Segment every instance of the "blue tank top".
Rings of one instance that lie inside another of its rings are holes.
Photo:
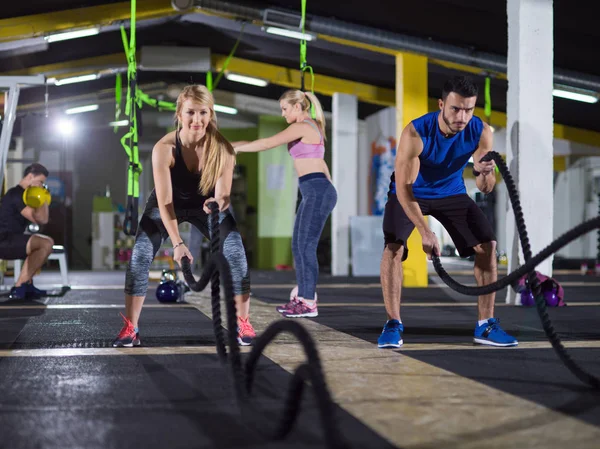
[[[463,171],[472,155],[477,150],[483,129],[483,121],[474,115],[465,129],[451,137],[446,138],[439,129],[438,118],[440,111],[435,111],[412,121],[415,129],[423,141],[423,150],[419,156],[420,164],[419,173],[412,187],[415,198],[430,199],[436,199],[466,193],[463,177]],[[389,193],[395,193],[395,173],[392,173]]]

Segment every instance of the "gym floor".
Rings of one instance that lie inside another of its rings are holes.
[[[114,349],[110,345],[122,326],[124,272],[70,272],[71,290],[64,295],[26,302],[0,299],[0,448],[264,448],[326,448],[317,405],[308,388],[293,432],[284,441],[274,441],[270,436],[281,415],[292,371],[305,359],[301,346],[290,336],[284,334],[267,347],[258,367],[251,404],[242,414],[237,405],[228,368],[220,363],[216,353],[208,292],[186,294],[185,303],[158,304],[151,284],[140,324],[142,348]],[[518,348],[494,348],[474,346],[471,340],[476,318],[476,299],[453,292],[430,274],[430,288],[404,289],[402,318],[405,325],[404,346],[397,350],[380,350],[375,346],[385,318],[378,278],[344,278],[321,275],[319,286],[319,317],[300,320],[317,342],[329,389],[336,403],[335,415],[349,448],[597,448],[600,440],[600,393],[582,384],[561,362],[545,337],[536,309],[504,305],[505,292],[498,292],[497,313],[504,328],[520,340]],[[567,307],[550,310],[551,320],[573,359],[590,373],[600,377],[600,276],[555,275],[564,288]],[[258,333],[280,317],[273,307],[288,301],[295,274],[288,272],[252,272],[251,320]],[[58,282],[59,274],[48,270],[35,279],[38,288]],[[455,279],[472,285],[472,277],[455,270]]]

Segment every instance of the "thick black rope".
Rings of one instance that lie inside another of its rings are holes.
[[[495,282],[484,286],[473,287],[461,284],[454,280],[446,271],[441,264],[439,257],[432,256],[433,265],[440,278],[450,287],[460,293],[471,296],[485,295],[499,290],[512,284],[523,276],[530,273],[538,264],[571,242],[583,235],[595,229],[600,227],[600,217],[596,217],[585,222],[566,232],[524,264],[516,269],[511,273]]]
[[[281,420],[274,434],[274,439],[284,439],[292,429],[299,412],[305,381],[311,383],[319,410],[327,446],[331,448],[348,448],[349,446],[342,438],[335,420],[335,407],[325,381],[319,355],[315,343],[306,329],[296,321],[280,320],[273,323],[258,337],[254,339],[252,349],[243,367],[237,335],[237,318],[230,267],[221,250],[220,236],[218,219],[219,215],[216,203],[211,203],[211,256],[198,282],[193,275],[188,257],[182,259],[182,271],[189,288],[194,291],[202,291],[211,281],[211,300],[214,330],[217,343],[217,352],[222,363],[230,366],[237,400],[240,407],[244,408],[250,398],[257,363],[267,345],[280,333],[287,332],[295,336],[303,346],[307,361],[296,369],[289,387]],[[224,289],[225,303],[227,311],[227,334],[229,346],[229,353],[227,353],[220,306],[220,291],[221,283]]]
[[[600,389],[600,379],[586,372],[571,358],[554,329],[548,313],[544,297],[541,293],[541,285],[535,273],[535,268],[538,264],[575,239],[595,229],[600,227],[600,216],[585,222],[566,232],[533,257],[517,189],[512,176],[505,162],[497,152],[491,151],[484,156],[481,161],[495,161],[506,184],[514,213],[518,233],[526,263],[505,277],[491,284],[479,287],[469,287],[456,282],[442,267],[439,257],[435,256],[432,257],[434,268],[442,280],[453,289],[463,294],[475,296],[487,294],[497,291],[511,284],[527,273],[529,286],[535,298],[536,307],[541,320],[544,331],[560,359],[577,378],[596,389]]]

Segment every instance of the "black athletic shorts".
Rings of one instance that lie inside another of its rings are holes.
[[[489,222],[477,204],[466,194],[461,194],[438,199],[416,199],[421,209],[423,215],[431,215],[441,223],[450,235],[461,257],[468,257],[474,254],[473,247],[479,244],[496,240],[495,234]],[[415,227],[404,211],[397,198],[396,194],[389,194],[384,213],[383,228],[385,244],[396,243],[404,246],[403,260],[407,259],[408,253],[407,240]]]
[[[0,234],[0,259],[9,260],[24,259],[27,257],[26,248],[28,242],[32,235],[24,234],[5,234]]]

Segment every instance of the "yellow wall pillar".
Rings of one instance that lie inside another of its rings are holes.
[[[396,110],[397,132],[398,139],[405,126],[413,120],[429,112],[428,103],[427,58],[423,56],[400,53],[396,55]],[[403,286],[408,287],[428,287],[428,275],[427,258],[422,248],[422,241],[419,233],[415,229],[408,240],[407,245],[410,249],[408,258],[403,264],[404,275]]]

